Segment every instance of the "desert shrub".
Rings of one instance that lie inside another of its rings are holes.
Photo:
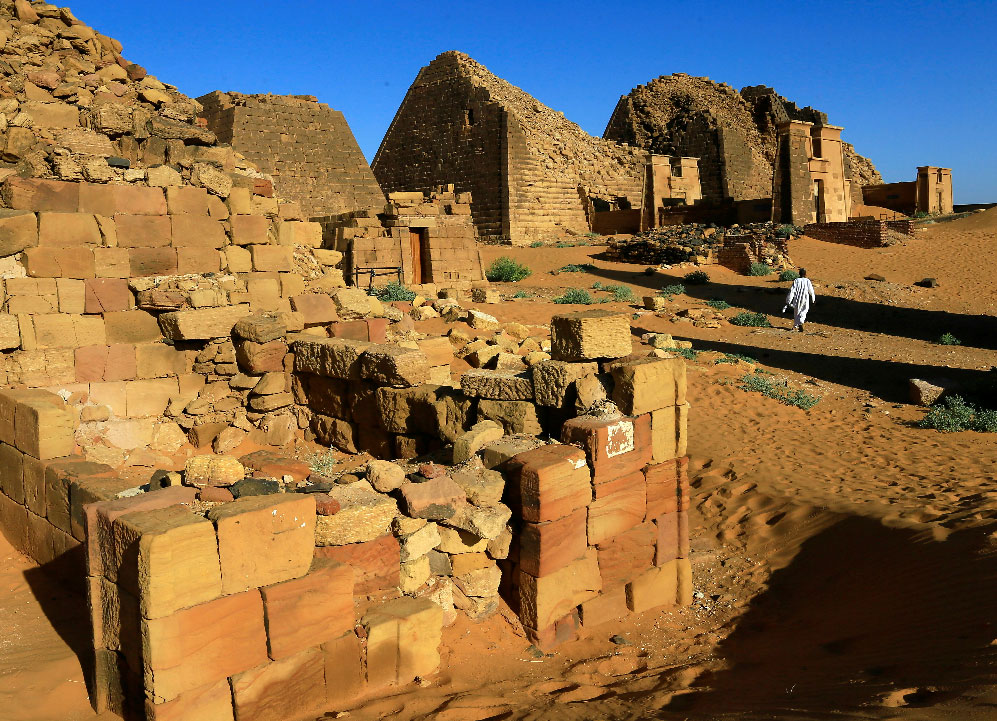
[[[586,290],[580,289],[569,289],[563,295],[553,299],[553,303],[564,304],[592,304],[593,300],[591,296]]]
[[[578,272],[590,272],[596,269],[595,265],[587,263],[581,264],[568,264],[552,272],[554,274]]]
[[[785,224],[778,227],[775,232],[777,238],[789,238],[802,232],[801,228],[797,226],[789,224]]]
[[[961,345],[961,341],[952,334],[947,332],[939,338],[939,344],[946,345]]]
[[[761,262],[755,262],[750,265],[748,274],[751,276],[765,276],[769,275],[773,272],[771,267],[767,263]]]
[[[730,319],[730,323],[734,325],[748,327],[772,327],[764,313],[754,313],[746,311],[742,311]]]
[[[698,355],[699,351],[691,348],[674,348],[669,351],[672,352],[688,360],[696,360]]]
[[[750,357],[736,353],[725,353],[722,357],[715,360],[715,364],[735,364],[742,361],[752,364],[757,364],[756,360]]]
[[[657,291],[657,294],[665,296],[670,299],[674,295],[685,294],[685,287],[681,284],[671,284],[663,287]]]
[[[312,454],[308,459],[310,470],[314,473],[324,476],[330,476],[335,471],[335,467],[337,462],[331,449],[325,451]]]
[[[602,238],[601,234],[593,232],[588,232],[584,234],[584,236],[590,238]]]
[[[529,298],[533,296],[526,291],[520,290],[513,294],[512,298],[516,299]]]
[[[592,288],[595,290],[601,290],[605,289],[605,287],[601,281],[597,281],[593,283]]]
[[[930,213],[923,211],[919,210],[914,213],[913,218],[917,219],[921,219],[925,218],[930,217]]]
[[[916,424],[922,428],[929,428],[944,432],[952,432],[970,430],[981,432],[997,432],[997,411],[978,407],[968,402],[962,397],[958,395],[952,395],[945,398],[933,405],[926,415]]]
[[[782,271],[779,275],[779,280],[784,282],[789,281],[794,281],[799,278],[799,274],[796,270],[788,269]]]
[[[689,273],[684,276],[685,285],[703,285],[710,282],[710,278],[707,272],[701,270],[697,270]]]
[[[734,307],[722,299],[715,298],[706,302],[706,305],[716,310],[725,310]]]
[[[635,302],[635,297],[632,291],[628,286],[622,285],[610,285],[603,288],[612,293],[613,298],[611,299],[615,302]]]
[[[531,275],[532,271],[524,265],[515,261],[508,257],[504,256],[495,260],[489,267],[486,272],[486,276],[489,281],[498,282],[517,282],[522,280]]]
[[[411,301],[416,297],[416,293],[396,282],[392,282],[387,285],[375,291],[375,295],[379,300],[387,302],[398,301]]]
[[[786,405],[794,406],[807,411],[820,401],[820,397],[810,395],[801,389],[791,389],[784,383],[778,383],[766,374],[752,373],[742,377],[737,387],[749,392],[757,392],[767,397],[772,398]]]
[[[529,247],[534,248],[544,247],[544,242],[539,240],[532,242]]]

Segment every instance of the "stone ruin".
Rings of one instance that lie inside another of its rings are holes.
[[[915,181],[867,185],[862,188],[864,205],[887,209],[910,216],[919,213],[931,215],[944,215],[953,213],[953,197],[951,169],[928,166],[917,167],[917,177]]]
[[[655,226],[662,199],[677,203],[692,203],[700,197],[698,170],[694,158],[655,158],[645,150],[595,138],[534,98],[496,76],[465,54],[447,51],[420,70],[390,126],[371,166],[384,191],[430,191],[438,185],[453,183],[457,191],[473,193],[472,217],[482,239],[524,243],[565,233],[630,232]]]

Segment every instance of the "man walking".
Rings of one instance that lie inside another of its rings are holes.
[[[803,332],[805,320],[811,304],[815,302],[815,293],[813,285],[807,275],[806,269],[800,268],[798,278],[793,282],[786,299],[786,306],[794,309],[794,323],[793,330]]]

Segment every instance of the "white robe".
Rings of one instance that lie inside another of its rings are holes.
[[[810,305],[815,301],[815,293],[813,285],[809,278],[801,277],[794,280],[786,299],[786,304],[794,309],[794,329],[801,327],[805,322]]]

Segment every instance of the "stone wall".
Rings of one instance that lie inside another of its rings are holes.
[[[806,225],[803,230],[805,235],[820,240],[859,247],[869,248],[888,246],[896,233],[909,236],[914,234],[914,220],[883,221],[871,220],[853,220],[845,222],[817,223]]]
[[[886,208],[911,216],[917,212],[932,214],[948,214],[953,212],[953,198],[951,169],[923,166],[917,168],[917,179],[913,181],[884,184],[865,185],[861,188],[862,200],[865,204]]]
[[[273,175],[280,195],[300,204],[306,217],[326,216],[384,204],[384,197],[342,113],[309,96],[248,95],[215,91],[198,99],[203,105],[201,116],[222,142],[228,143],[265,172]]]
[[[473,217],[481,238],[507,238],[519,243],[563,232],[583,233],[589,230],[586,208],[591,197],[611,202],[622,197],[630,208],[642,207],[647,152],[594,138],[553,110],[496,76],[464,54],[448,51],[420,71],[402,103],[371,165],[385,191],[428,191],[441,184],[453,183],[458,192],[470,191],[474,198]]]

